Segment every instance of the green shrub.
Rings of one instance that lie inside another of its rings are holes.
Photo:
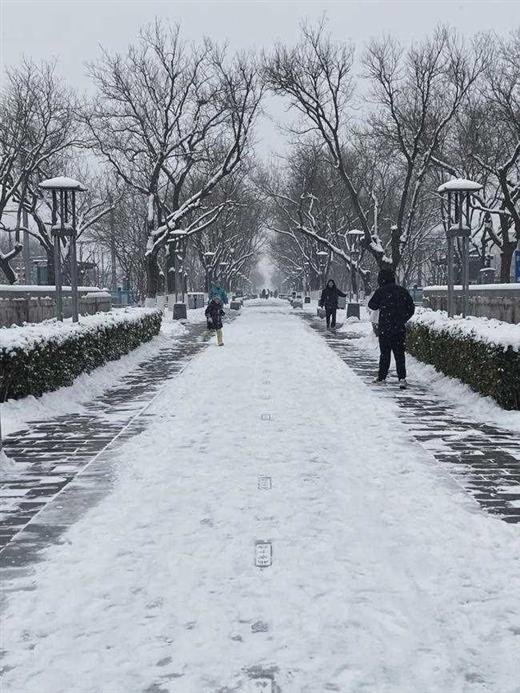
[[[493,398],[502,408],[520,410],[520,354],[511,345],[507,346],[481,341],[475,336],[463,331],[433,329],[422,322],[413,322],[408,326],[407,337],[407,351],[421,361],[432,365],[439,371],[450,377],[457,378],[479,393]]]
[[[39,396],[46,392],[71,385],[76,377],[83,373],[88,373],[112,360],[118,359],[143,343],[150,340],[159,333],[162,319],[162,311],[145,309],[131,309],[87,317],[77,324],[44,323],[0,330],[0,400],[24,397],[30,395]]]

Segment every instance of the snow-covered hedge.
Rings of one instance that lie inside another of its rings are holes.
[[[418,313],[410,320],[407,338],[407,350],[418,359],[433,366],[438,370],[451,377],[457,378],[481,394],[492,397],[505,409],[520,409],[520,326],[489,319],[472,317],[464,318],[449,318],[445,312],[425,310]]]
[[[45,392],[54,390],[71,384],[80,373],[89,372],[111,360],[117,359],[158,334],[161,326],[162,312],[155,309],[129,308],[82,317],[80,323],[47,321],[43,323],[0,329],[0,396],[2,400],[30,395],[39,396]]]

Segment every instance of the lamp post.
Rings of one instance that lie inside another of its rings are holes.
[[[211,271],[210,264],[216,252],[208,251],[204,253],[205,262],[206,282],[206,290],[209,295],[210,287],[210,277]]]
[[[181,229],[175,229],[170,232],[170,237],[168,240],[170,257],[173,261],[174,285],[175,303],[178,303],[178,288],[181,283],[180,276],[180,269],[179,264],[182,264],[184,260],[184,252],[180,245],[182,238],[186,235],[186,231]],[[182,286],[182,302],[184,302],[184,289]]]
[[[346,233],[349,239],[349,253],[352,261],[350,274],[351,276],[351,294],[354,293],[357,304],[358,300],[357,275],[357,266],[360,256],[360,246],[361,240],[365,235],[363,231],[358,229],[352,229]]]
[[[325,281],[326,259],[329,255],[327,251],[317,251],[316,255],[318,256],[318,260],[320,269],[322,286],[324,285]]]
[[[442,212],[446,227],[448,252],[447,259],[448,316],[453,317],[454,313],[454,243],[457,238],[462,238],[462,291],[463,289],[462,313],[464,317],[468,314],[469,304],[469,244],[471,233],[470,206],[470,196],[482,189],[482,184],[466,179],[453,179],[439,186],[438,192],[441,196],[442,202]]]
[[[58,177],[43,181],[39,186],[41,190],[52,192],[52,212],[51,231],[54,242],[54,254],[56,293],[56,316],[59,321],[63,321],[63,296],[62,291],[63,285],[61,259],[61,240],[69,238],[70,279],[71,283],[72,311],[73,322],[78,322],[79,318],[78,299],[78,277],[77,254],[76,246],[77,242],[76,215],[76,192],[85,192],[86,188],[79,181],[66,177]]]
[[[221,275],[223,276],[226,270],[229,265],[229,262],[223,261],[219,263],[219,266],[221,271]],[[224,281],[223,282],[225,290],[229,290],[229,287],[227,286],[227,282],[226,278],[223,277]]]

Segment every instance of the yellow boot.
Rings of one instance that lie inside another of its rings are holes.
[[[222,328],[216,330],[217,340],[217,344],[218,346],[222,346],[224,345],[223,340],[223,332]]]

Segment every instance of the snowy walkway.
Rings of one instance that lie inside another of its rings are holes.
[[[417,443],[397,416],[396,406],[369,388],[332,352],[322,338],[286,306],[247,307],[239,320],[225,328],[226,347],[205,349],[159,395],[148,410],[150,426],[117,450],[118,479],[112,492],[67,531],[61,544],[50,547],[32,573],[8,582],[9,602],[1,616],[0,649],[4,649],[2,693],[230,693],[234,691],[416,693],[519,693],[520,646],[520,535],[517,529],[486,514],[432,462],[431,454]]]
[[[146,409],[164,383],[182,370],[186,361],[204,347],[201,324],[175,330],[175,337],[165,334],[118,361],[96,370],[93,376],[83,376],[71,387],[47,394],[40,401],[33,398],[9,402],[8,406],[22,413],[25,407],[35,411],[33,421],[4,438],[4,449],[16,463],[0,476],[0,566],[18,566],[32,561],[44,541],[59,536],[64,526],[64,517],[57,517],[57,523],[40,523],[37,516],[57,494],[63,495],[63,490],[81,473],[81,483],[75,484],[76,502],[84,505],[88,495],[94,499],[105,493],[110,484],[106,454],[123,441],[143,431],[147,425]],[[86,402],[93,381],[103,379],[105,390]],[[66,413],[37,420],[53,406]],[[130,364],[135,364],[121,378],[115,377]],[[92,462],[101,455],[102,459],[94,470]],[[73,402],[81,392],[82,403]],[[178,323],[170,327],[179,328]]]
[[[506,522],[520,523],[520,437],[517,430],[520,418],[520,412],[507,412],[497,406],[488,398],[479,397],[460,383],[441,376],[442,384],[456,390],[449,399],[433,391],[428,378],[434,369],[408,357],[408,368],[412,386],[405,392],[399,391],[397,380],[392,372],[387,387],[379,391],[379,397],[397,404],[397,414],[417,441],[430,452],[450,476],[477,500],[486,511],[497,515]],[[305,316],[313,328],[323,335],[329,345],[355,373],[370,385],[377,370],[379,352],[376,339],[372,336],[370,326],[362,323],[347,324],[337,333],[326,332],[323,322],[306,312]],[[514,426],[513,430],[506,428],[508,420]],[[474,405],[476,400],[479,411],[474,411]],[[362,337],[367,328],[369,335]]]

